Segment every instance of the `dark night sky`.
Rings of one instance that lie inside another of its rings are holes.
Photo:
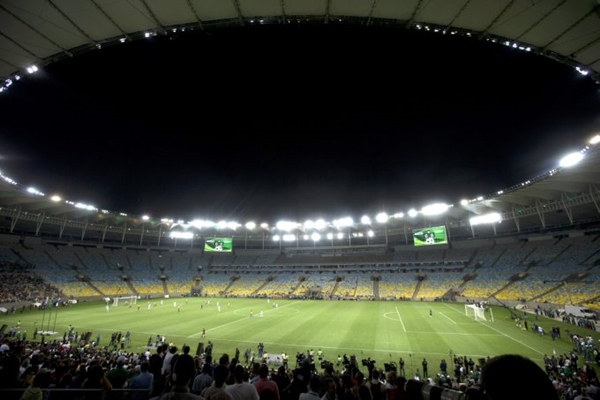
[[[401,30],[303,26],[295,28],[236,29],[168,38],[160,37],[105,48],[50,65],[0,95],[0,170],[20,183],[109,210],[179,219],[205,218],[264,222],[291,219],[355,217],[419,208],[434,200],[452,203],[507,187],[551,169],[566,151],[579,150],[600,125],[597,115],[600,103],[597,85],[568,66],[505,46],[468,39]]]

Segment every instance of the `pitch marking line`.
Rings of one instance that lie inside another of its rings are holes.
[[[251,318],[261,318],[256,316],[253,317],[248,316],[241,318],[213,328],[205,330],[208,332],[216,330],[230,325]],[[278,307],[277,309],[282,309],[280,308],[288,307],[295,304],[300,303],[299,301],[295,302]],[[197,334],[190,335],[191,338],[196,337],[201,335],[201,333],[195,333]],[[274,309],[268,309],[264,312],[266,313]]]
[[[543,356],[546,353],[540,352],[540,351],[513,337],[493,327],[487,323],[485,322],[479,322],[483,325],[505,337],[518,343]],[[455,311],[461,313],[455,308],[448,306],[450,305],[445,305],[449,308],[455,310]]]
[[[449,317],[444,314],[445,313],[439,312],[439,314],[443,316],[449,320],[454,324],[457,324],[457,322],[456,322]]]
[[[395,307],[396,311],[397,314],[400,322],[402,326],[404,332],[408,332],[407,331],[404,324],[401,316],[399,312],[398,307]]]

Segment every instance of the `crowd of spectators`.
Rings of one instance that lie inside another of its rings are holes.
[[[45,399],[88,400],[146,400],[150,399],[255,400],[413,400],[409,384],[417,382],[450,391],[481,394],[485,390],[487,398],[493,400],[505,398],[507,387],[512,391],[511,399],[536,398],[569,400],[600,399],[597,376],[590,362],[580,358],[575,351],[567,355],[544,357],[545,371],[531,360],[515,355],[504,355],[488,359],[476,374],[447,371],[430,371],[431,375],[405,376],[404,370],[370,368],[366,371],[356,363],[337,365],[331,363],[315,364],[309,356],[294,366],[270,365],[259,359],[251,359],[248,363],[224,353],[217,359],[211,353],[191,354],[188,345],[161,344],[138,353],[91,345],[83,342],[77,345],[67,345],[59,341],[33,341],[4,337],[0,343],[0,397],[4,400],[38,400]]]
[[[45,282],[43,278],[31,272],[19,271],[15,272],[3,272],[1,276],[0,285],[0,303],[41,302],[47,298],[51,298],[60,297],[61,294],[59,289]]]

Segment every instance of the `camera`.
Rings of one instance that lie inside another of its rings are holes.
[[[373,368],[376,361],[369,358],[368,359],[364,359],[362,360],[362,364],[363,366],[367,366],[369,368]]]
[[[469,388],[464,392],[440,386],[431,385],[425,382],[409,379],[406,384],[406,388],[407,400],[482,400],[487,398],[480,390],[474,387]]]

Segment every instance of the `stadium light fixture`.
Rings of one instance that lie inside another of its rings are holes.
[[[370,225],[371,223],[371,218],[369,216],[365,215],[362,217],[361,218],[361,223],[365,225]]]
[[[378,223],[383,224],[388,222],[389,218],[388,214],[384,212],[380,212],[382,213],[378,213],[375,218]]]
[[[441,214],[447,211],[449,207],[449,205],[441,203],[436,203],[424,207],[421,209],[421,213],[426,216],[430,216],[437,215]]]
[[[336,220],[333,221],[333,225],[337,228],[343,228],[352,226],[354,222],[353,221],[351,217],[346,217],[344,218],[343,218]]]
[[[414,218],[415,217],[418,215],[418,211],[414,209],[410,209],[408,212],[408,214],[409,216]]]
[[[303,227],[306,231],[307,230],[315,229],[315,222],[312,220],[306,220],[303,225]]]
[[[60,196],[56,195],[54,195],[50,197],[51,200],[55,202],[60,202],[62,200]]]
[[[250,230],[254,230],[256,227],[256,223],[250,221],[245,224],[246,229]]]
[[[170,232],[169,237],[175,239],[193,239],[193,233],[191,232],[182,232],[172,231],[174,232]]]
[[[27,188],[27,192],[32,194],[40,196],[44,196],[44,193],[43,193],[32,187],[28,187],[30,188]]]
[[[596,144],[600,142],[600,135],[596,135],[590,139],[589,143],[592,144]]]
[[[322,230],[326,228],[328,224],[327,223],[326,221],[322,219],[317,219],[319,220],[315,221],[315,226],[317,230]]]
[[[278,223],[277,221],[276,228],[279,230],[286,231],[288,232],[297,228],[298,228],[298,224],[294,222],[290,221],[279,221]]]
[[[559,163],[560,167],[566,168],[574,166],[582,160],[584,156],[581,152],[576,152],[569,154],[561,159]]]
[[[283,241],[290,242],[294,241],[296,240],[296,236],[293,234],[284,234],[282,237]]]
[[[472,226],[484,224],[490,224],[503,221],[502,220],[501,215],[498,213],[491,213],[487,214],[470,218],[470,223]]]

